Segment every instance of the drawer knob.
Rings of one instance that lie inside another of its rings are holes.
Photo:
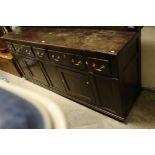
[[[75,66],[78,66],[83,62],[80,60],[76,63],[74,59],[71,60],[72,62]]]
[[[87,81],[86,84],[89,85],[89,81]]]
[[[101,72],[106,68],[104,67],[106,66],[102,65],[98,68],[96,68],[96,64],[94,62],[92,66],[94,69],[95,70],[99,72]]]
[[[47,41],[41,40],[41,43],[45,43]]]

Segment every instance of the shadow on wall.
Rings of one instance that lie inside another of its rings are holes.
[[[146,88],[148,88],[154,90],[155,90],[155,27],[144,27],[142,30],[142,35],[141,39],[142,43],[142,86]]]

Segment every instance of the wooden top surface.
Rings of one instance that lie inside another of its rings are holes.
[[[2,38],[9,40],[19,41],[24,42],[29,42],[37,44],[49,45],[57,47],[61,47],[75,49],[85,50],[113,54],[118,54],[119,52],[134,35],[136,32],[119,31],[115,30],[92,29],[68,28],[61,28],[37,27],[39,28],[34,27],[20,32],[18,34],[14,32],[9,33],[3,36]],[[116,51],[114,53],[110,52],[112,51]]]

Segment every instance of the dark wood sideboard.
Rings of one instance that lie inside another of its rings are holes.
[[[28,27],[22,29],[19,33],[11,32],[3,36],[2,38],[6,43],[9,49],[13,53],[14,59],[18,67],[25,78],[30,81],[68,98],[88,107],[101,113],[105,114],[121,121],[125,120],[141,89],[141,29],[136,27],[128,27],[116,29],[113,27],[42,27]]]

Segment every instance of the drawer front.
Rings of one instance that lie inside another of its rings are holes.
[[[10,42],[6,42],[7,48],[8,46],[9,51],[14,52],[15,52],[15,50],[13,46]]]
[[[15,44],[13,42],[13,46],[15,50],[15,53],[20,54],[22,53],[22,46],[21,45]]]
[[[87,58],[86,60],[86,64],[89,72],[91,72],[99,74],[107,75],[111,75],[110,66],[109,60],[100,59],[92,58]]]
[[[82,70],[86,69],[85,68],[84,58],[83,57],[78,55],[67,54],[65,55],[67,60],[67,65],[69,65],[71,67],[76,68]]]
[[[37,58],[38,57],[40,59],[44,60],[48,60],[48,57],[46,52],[45,49],[37,48],[33,47],[33,50]]]
[[[22,54],[34,57],[34,55],[32,51],[30,46],[21,45],[23,46],[21,46],[22,48]]]
[[[51,61],[59,64],[63,64],[66,65],[67,63],[66,57],[65,54],[62,53],[57,51],[49,50],[48,53]]]
[[[30,46],[23,45],[15,44],[13,42],[13,46],[15,50],[15,53],[20,54],[22,54],[34,57],[34,55],[32,51]]]

